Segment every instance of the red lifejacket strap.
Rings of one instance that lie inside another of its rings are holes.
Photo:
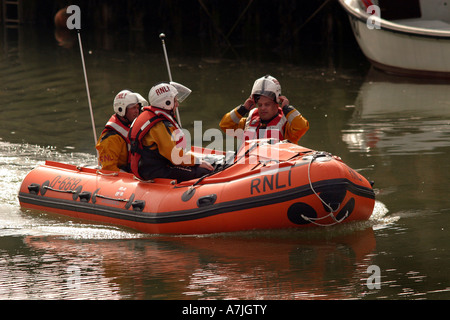
[[[362,0],[362,1],[366,8],[367,8],[373,5],[372,1],[370,0]]]
[[[136,118],[131,127],[128,135],[129,143],[129,154],[128,159],[131,170],[138,178],[142,179],[138,172],[139,161],[142,155],[142,151],[144,150],[143,139],[153,126],[157,124],[158,122],[167,120],[178,129],[180,129],[178,123],[168,114],[164,110],[148,106],[143,108],[143,112]],[[183,142],[184,136],[182,135],[177,143]]]
[[[104,129],[101,134],[102,135],[107,131],[113,130],[114,131],[118,134],[127,142],[128,142],[128,135],[130,130],[129,126],[125,125],[122,121],[119,120],[116,114],[115,114],[110,117],[110,118],[106,124]]]
[[[280,107],[277,116],[268,123],[267,123],[265,128],[261,128],[261,121],[257,107],[251,110],[249,115],[246,121],[245,131],[244,135],[246,140],[250,139],[265,138],[275,138],[281,141],[284,139],[284,131],[287,120],[282,111]],[[262,137],[260,134],[260,130],[263,130],[264,134]]]

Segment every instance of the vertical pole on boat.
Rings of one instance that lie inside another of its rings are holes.
[[[164,55],[169,77],[169,81],[172,82],[172,77],[169,62],[166,48],[165,43],[165,34],[163,33],[162,32],[159,36],[160,40],[161,39]],[[181,128],[182,126],[178,108],[177,107],[176,112],[177,120]]]
[[[80,29],[77,29],[78,38],[82,63],[85,81],[86,90],[88,99],[91,121],[93,131],[94,141],[94,146],[97,142],[97,138],[95,126],[94,118],[91,100],[90,95],[89,87],[84,57],[80,32]]]
[[[169,81],[171,82],[172,81],[172,77],[169,63],[168,58],[167,52],[165,44],[165,34],[163,33],[162,32],[159,36],[161,40],[164,54],[169,77]]]
[[[81,38],[81,11],[79,6],[75,5],[71,5],[66,8],[66,13],[69,14],[66,21],[66,25],[69,30],[76,29],[77,32],[80,51],[84,76],[87,95],[90,112],[92,126],[94,138],[94,146],[97,142],[97,137],[95,127],[93,112],[91,100],[85,63]],[[97,154],[98,157],[98,151]]]
[[[66,13],[68,16],[66,22],[66,27],[70,30],[76,29],[77,32],[80,51],[85,81],[87,95],[90,112],[94,141],[94,147],[97,142],[97,137],[96,133],[93,113],[88,82],[86,69],[85,64],[83,51],[81,37],[81,11],[79,6],[75,5],[69,5],[66,9]],[[99,158],[99,153],[96,149],[97,159]]]

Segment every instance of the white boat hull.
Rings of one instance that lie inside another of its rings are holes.
[[[412,75],[424,75],[442,77],[450,77],[450,30],[441,29],[437,30],[413,27],[404,24],[402,25],[381,19],[376,20],[379,28],[375,28],[372,24],[367,25],[367,19],[373,19],[364,11],[357,8],[353,9],[349,6],[357,1],[355,0],[339,0],[348,13],[353,31],[356,39],[363,53],[374,66],[392,73]],[[431,23],[435,21],[427,21]]]

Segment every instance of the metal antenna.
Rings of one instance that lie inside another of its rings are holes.
[[[166,34],[162,33],[158,36],[161,40],[166,64],[169,77],[169,81],[172,82],[172,77],[169,62],[166,48],[165,43],[165,35]],[[178,108],[177,107],[176,112],[177,120],[180,126],[181,127],[182,127],[181,123],[181,119],[180,117]]]

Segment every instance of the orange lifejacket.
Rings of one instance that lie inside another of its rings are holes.
[[[250,112],[247,118],[245,126],[245,140],[252,139],[275,138],[281,141],[284,139],[284,133],[287,120],[282,111],[279,107],[277,116],[265,124],[262,123],[257,108],[253,108]]]
[[[128,155],[127,151],[129,127],[130,125],[120,120],[120,118],[115,114],[110,117],[110,118],[106,124],[97,143],[96,147],[99,153],[99,163],[102,167],[111,170],[118,170],[116,168],[129,172],[128,161],[127,159]],[[117,135],[121,138],[105,141],[105,140],[114,135]],[[115,156],[111,156],[117,152],[118,159],[113,160]],[[120,142],[110,142],[113,141],[119,141]]]
[[[151,150],[149,146],[143,146],[143,139],[153,126],[162,121],[169,121],[174,126],[182,132],[178,124],[171,115],[166,112],[165,110],[150,106],[148,106],[143,108],[143,112],[137,117],[131,126],[128,136],[129,146],[129,152],[128,159],[131,172],[139,178],[143,179],[139,173],[139,162],[143,154],[146,153],[159,162],[170,162],[159,154],[158,150]],[[176,144],[182,144],[184,141],[184,136],[181,134]]]
[[[119,134],[128,144],[128,136],[130,128],[130,127],[126,125],[121,121],[118,119],[117,114],[113,114],[110,118],[106,124],[104,129],[100,135],[104,135],[107,131],[111,131],[112,132],[108,136],[112,134]]]

